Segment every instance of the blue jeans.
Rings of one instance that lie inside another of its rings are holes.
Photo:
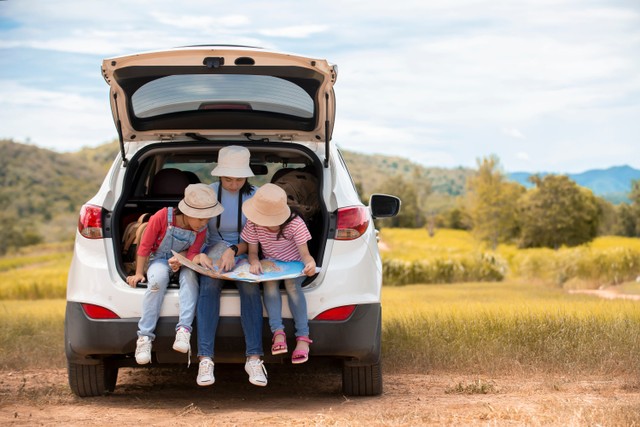
[[[288,300],[289,308],[294,319],[295,333],[295,337],[305,336],[309,336],[308,315],[307,310],[306,299],[301,289],[301,285],[305,278],[305,276],[293,279],[285,279],[284,282]],[[264,289],[264,302],[268,313],[271,332],[284,329],[282,318],[282,299],[279,288],[280,281],[268,281],[263,283]]]
[[[171,270],[168,264],[167,259],[159,257],[151,260],[147,271],[147,276],[148,284],[143,299],[142,308],[142,315],[138,324],[138,336],[147,336],[154,340],[155,336],[154,331],[160,315],[161,308],[170,279]]]
[[[197,307],[197,324],[198,356],[214,358],[214,344],[217,327],[220,315],[220,296],[224,281],[206,276],[200,276],[200,290]],[[242,282],[235,282],[239,292],[241,309],[241,323],[244,334],[246,347],[245,356],[263,356],[262,338],[263,308],[259,286],[254,283]]]
[[[195,316],[196,306],[198,299],[199,289],[198,274],[193,270],[187,267],[182,267],[180,270],[179,282],[180,286],[179,291],[179,319],[176,327],[176,331],[181,327],[186,328],[190,333],[192,330],[192,324]]]

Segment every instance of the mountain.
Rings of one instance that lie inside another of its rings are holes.
[[[606,199],[613,203],[629,202],[628,195],[631,190],[632,181],[636,180],[640,180],[640,170],[639,170],[626,165],[622,166],[617,166],[605,169],[596,169],[574,174],[566,174],[571,180],[575,181],[578,185],[591,189],[595,195]],[[523,185],[529,189],[534,185],[527,179],[534,174],[526,172],[516,172],[507,174],[510,179]],[[549,173],[540,173],[536,175],[544,176]]]
[[[390,156],[375,154],[367,154],[345,150],[340,150],[352,176],[353,181],[361,186],[364,194],[368,195],[382,188],[384,182],[390,176],[398,174],[409,180],[417,174],[428,179],[433,192],[453,196],[457,196],[464,193],[467,178],[474,173],[473,169],[459,167],[450,169],[442,168],[426,167],[413,162],[409,159],[397,156]]]
[[[94,148],[84,148],[76,152],[62,153],[8,140],[0,140],[0,202],[4,208],[0,212],[0,241],[5,242],[10,233],[31,231],[49,241],[58,241],[72,238],[78,217],[79,209],[98,189],[118,150],[118,142],[114,141]],[[361,153],[342,150],[343,157],[352,175],[354,183],[360,187],[364,197],[383,189],[390,176],[401,175],[408,182],[418,179],[422,182],[428,179],[432,192],[425,202],[430,210],[435,212],[449,208],[455,204],[455,199],[464,193],[467,178],[475,173],[473,169],[459,167],[453,169],[425,167],[403,157]],[[626,165],[602,170],[592,170],[568,176],[580,185],[591,189],[596,194],[614,203],[624,202],[631,188],[631,181],[640,179],[640,171]],[[519,172],[506,175],[511,179],[526,186],[531,186],[527,179],[532,173]]]
[[[9,227],[19,230],[29,229],[44,237],[48,241],[57,241],[72,238],[80,206],[96,193],[118,149],[117,143],[106,144],[96,148],[85,148],[73,153],[61,153],[31,145],[19,143],[9,140],[0,140],[0,200],[3,206],[0,219],[6,232]]]

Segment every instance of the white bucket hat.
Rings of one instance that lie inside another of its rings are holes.
[[[215,191],[208,185],[201,183],[187,185],[185,192],[185,196],[179,203],[178,207],[182,213],[190,217],[203,219],[210,218],[220,215],[224,209],[218,201]]]
[[[291,211],[287,203],[287,193],[280,187],[271,183],[267,183],[260,187],[252,198],[243,203],[242,210],[246,217],[254,223],[261,226],[278,226],[284,223],[291,215]]]
[[[250,152],[247,148],[239,146],[226,146],[219,150],[217,166],[212,170],[211,175],[213,176],[224,177],[245,178],[255,176],[250,167]]]

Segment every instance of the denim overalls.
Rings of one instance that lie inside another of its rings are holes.
[[[162,304],[170,279],[170,275],[172,271],[168,263],[168,259],[173,257],[172,250],[179,252],[185,251],[194,243],[196,236],[196,232],[179,228],[173,225],[173,208],[169,207],[167,212],[168,226],[165,235],[156,251],[151,254],[147,274],[148,285],[143,300],[143,305],[142,316],[138,325],[138,336],[149,336],[152,340],[156,338],[154,332],[159,317]]]

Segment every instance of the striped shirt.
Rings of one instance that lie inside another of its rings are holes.
[[[242,239],[249,244],[260,244],[264,257],[284,261],[301,261],[301,257],[297,246],[304,244],[311,239],[310,232],[301,217],[297,216],[285,226],[281,237],[277,239],[279,231],[271,232],[268,228],[254,224],[252,221],[248,220],[241,234]]]

